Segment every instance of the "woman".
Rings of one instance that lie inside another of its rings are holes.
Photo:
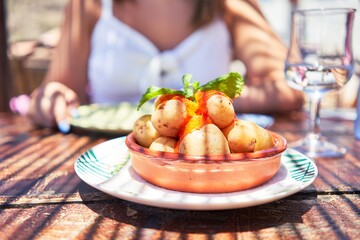
[[[234,100],[234,105],[237,112],[280,112],[301,109],[304,95],[288,87],[284,78],[283,68],[287,49],[270,27],[261,12],[255,0],[109,0],[92,0],[88,1],[72,0],[67,7],[60,41],[55,51],[52,62],[43,84],[32,93],[29,116],[38,125],[52,127],[58,122],[67,118],[72,108],[82,104],[93,102],[106,103],[114,103],[125,100],[136,101],[149,85],[176,87],[181,83],[181,76],[186,73],[191,73],[197,81],[206,82],[229,71],[230,62],[237,59],[243,62],[246,68],[245,87],[240,97]]]

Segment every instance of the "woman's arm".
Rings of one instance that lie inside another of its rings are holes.
[[[99,16],[101,8],[100,1],[94,0],[85,1],[77,0],[70,0],[66,8],[64,20],[61,31],[61,37],[54,51],[48,71],[42,84],[32,93],[29,113],[29,117],[37,124],[41,126],[53,127],[58,122],[65,119],[69,116],[71,108],[88,101],[86,92],[87,76],[87,68],[88,58],[90,51],[90,39],[92,30]]]
[[[256,0],[226,0],[226,11],[225,16],[232,34],[234,57],[242,61],[246,68],[245,87],[240,97],[234,100],[235,109],[239,112],[281,112],[301,109],[305,98],[301,92],[291,89],[285,80],[284,67],[287,51],[286,46],[274,32],[266,20],[257,4]]]

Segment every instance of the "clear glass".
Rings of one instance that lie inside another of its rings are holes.
[[[320,120],[319,113],[322,96],[330,91],[339,89],[345,85],[350,79],[354,71],[354,61],[352,49],[352,29],[355,12],[355,9],[345,8],[333,8],[331,9],[317,9],[297,10],[292,13],[291,37],[289,50],[285,65],[285,73],[290,86],[306,93],[309,103],[309,132],[305,138],[293,143],[290,143],[289,146],[313,158],[320,157],[338,157],[346,154],[346,149],[327,141],[320,133]]]

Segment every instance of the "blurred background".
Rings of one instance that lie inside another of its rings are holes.
[[[62,21],[64,8],[68,0],[6,0],[7,27],[8,33],[8,40],[9,48],[8,53],[10,62],[10,72],[12,96],[23,94],[29,94],[35,87],[39,85],[42,80],[48,66],[51,56],[52,48],[55,46],[60,34],[59,27]]]
[[[60,35],[59,28],[62,21],[64,8],[68,0],[5,0],[8,41],[9,48],[8,52],[10,67],[11,91],[10,96],[16,96],[22,94],[29,94],[35,87],[39,85],[43,78],[50,61],[52,49],[56,46],[57,41]],[[290,19],[292,9],[299,8],[346,7],[358,8],[360,0],[258,0],[261,8],[264,14],[274,29],[288,46],[290,31]],[[332,103],[341,106],[352,107],[356,101],[358,85],[359,85],[357,77],[355,77],[341,92],[329,97],[333,100]],[[354,51],[355,55],[360,56],[360,46],[358,47],[360,40],[359,33],[360,27],[358,23],[360,22],[360,17],[356,16],[357,20],[354,29]],[[341,93],[344,91],[348,92],[345,94]]]
[[[44,0],[7,0],[8,20],[9,37],[9,41],[12,42],[37,39],[40,35],[49,30],[55,27],[58,27],[61,22],[64,8],[68,0],[50,0],[52,1]]]

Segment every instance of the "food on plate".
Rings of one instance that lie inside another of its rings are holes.
[[[184,124],[187,118],[187,108],[185,103],[186,99],[179,96],[175,96],[174,98],[158,103],[153,114],[151,118],[153,125],[159,133],[163,136],[173,137],[177,137],[179,132]]]
[[[193,82],[190,74],[183,77],[184,90],[178,90],[163,88],[150,87],[140,101],[139,107],[144,103],[152,98],[156,98],[154,105],[154,111],[152,115],[140,120],[136,123],[133,130],[135,139],[141,146],[149,148],[154,143],[150,149],[159,151],[170,152],[193,155],[221,155],[233,153],[244,153],[257,151],[272,147],[274,143],[272,136],[268,131],[253,123],[243,120],[237,119],[232,102],[232,98],[239,95],[243,86],[243,78],[237,73],[231,73],[220,77],[202,86],[197,82]],[[157,137],[169,137],[167,138],[162,138],[156,141]],[[149,128],[149,132],[143,130]],[[170,147],[166,144],[170,143]],[[153,128],[150,127],[151,123]]]
[[[231,99],[221,92],[213,90],[202,92],[201,90],[200,94],[197,94],[198,101],[200,106],[203,105],[202,109],[205,109],[205,113],[202,114],[207,114],[210,119],[211,119],[213,123],[221,129],[227,127],[232,123],[235,116],[235,111]]]
[[[126,143],[129,148],[130,157],[133,170],[143,179],[159,187],[179,191],[202,193],[223,193],[243,190],[259,186],[273,177],[277,172],[280,166],[281,153],[286,149],[286,140],[278,134],[266,130],[251,122],[237,119],[231,99],[236,97],[240,94],[243,84],[243,78],[237,73],[230,73],[220,77],[201,86],[197,81],[193,82],[190,75],[184,75],[183,80],[184,90],[179,90],[164,88],[150,87],[143,96],[138,107],[151,99],[155,98],[153,115],[146,117],[146,124],[151,123],[160,136],[154,139],[148,148],[135,138],[136,132],[141,128],[134,126],[133,132],[127,136]]]
[[[221,131],[216,125],[212,124],[207,124],[199,129],[192,131],[184,136],[179,142],[178,152],[181,153],[193,155],[216,155],[229,154],[230,152],[228,143],[225,137]]]
[[[117,104],[101,104],[95,103],[87,105],[82,105],[78,107],[72,111],[72,115],[70,119],[70,125],[77,129],[81,129],[89,131],[95,131],[101,133],[121,135],[130,133],[133,129],[135,121],[142,116],[153,112],[153,106],[150,102],[143,105],[139,112],[136,108],[137,105],[135,103],[127,102],[120,102]]]
[[[233,153],[252,152],[266,149],[274,146],[274,140],[271,134],[265,129],[256,124],[246,120],[236,119],[232,124],[223,130],[225,136],[229,143],[230,148]]]
[[[232,152],[236,153],[245,152],[252,152],[255,150],[255,146],[257,141],[256,136],[254,129],[244,124],[241,124],[236,120],[229,126],[225,129],[223,131],[224,134],[227,140],[228,140],[229,146]]]
[[[154,140],[160,137],[160,133],[155,129],[152,123],[151,118],[152,115],[148,114],[141,116],[140,118],[135,121],[133,129],[134,136],[136,140],[140,145],[148,148],[151,145]]]
[[[175,152],[175,148],[177,143],[177,139],[169,137],[163,136],[161,136],[153,141],[150,146],[149,149],[156,151],[169,152]]]
[[[190,155],[170,152],[154,151],[148,148],[143,147],[137,144],[132,133],[127,136],[125,142],[129,149],[131,164],[132,168],[136,174],[144,180],[156,186],[152,187],[159,187],[177,191],[200,193],[224,193],[245,190],[261,185],[271,179],[278,171],[281,165],[281,154],[286,148],[286,140],[278,134],[271,132],[273,136],[275,144],[272,148],[260,151],[247,153],[236,153],[221,155]]]

